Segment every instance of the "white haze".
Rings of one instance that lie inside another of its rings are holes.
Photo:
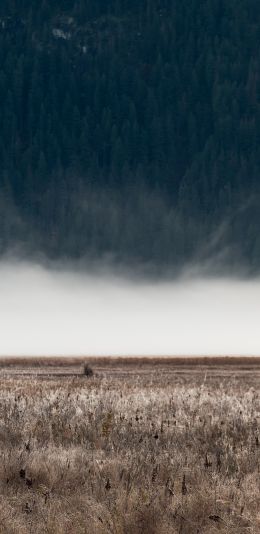
[[[184,277],[176,282],[152,283],[117,278],[110,275],[86,275],[49,269],[34,265],[14,263],[0,263],[0,355],[214,355],[260,355],[260,281],[245,281],[222,279],[189,279]]]

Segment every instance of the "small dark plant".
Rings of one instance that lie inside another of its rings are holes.
[[[88,377],[92,377],[94,373],[93,372],[92,368],[90,367],[88,363],[84,363],[83,368],[83,372],[84,376]]]

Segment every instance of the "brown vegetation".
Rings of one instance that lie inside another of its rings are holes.
[[[112,372],[110,367],[91,376],[41,378],[4,375],[0,380],[0,533],[17,534],[57,534],[169,534],[258,533],[260,529],[259,453],[260,449],[259,421],[260,411],[259,380],[257,372],[234,374],[221,369],[212,373],[210,368],[186,372],[160,364],[143,374],[137,366],[127,373]]]
[[[161,357],[149,356],[145,358],[142,356],[130,356],[126,357],[118,356],[76,356],[64,357],[60,356],[56,357],[51,356],[31,357],[24,357],[18,356],[0,357],[0,368],[12,367],[16,366],[26,368],[31,368],[65,366],[73,367],[83,365],[86,363],[97,366],[113,367],[117,365],[125,367],[146,367],[153,366],[166,367],[179,366],[183,367],[192,366],[218,366],[223,367],[230,366],[237,369],[243,367],[260,367],[260,356],[230,356],[165,356]]]

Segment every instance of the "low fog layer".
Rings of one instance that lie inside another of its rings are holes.
[[[260,355],[259,321],[260,317],[260,281],[244,281],[220,279],[183,279],[175,282],[149,283],[135,282],[109,275],[82,275],[64,271],[50,270],[34,265],[1,263],[0,268],[0,355],[214,355]]]

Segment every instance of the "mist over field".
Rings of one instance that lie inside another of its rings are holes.
[[[185,355],[260,355],[259,325],[260,309],[260,280],[219,279],[184,276],[175,281],[153,282],[113,275],[104,271],[96,275],[79,273],[70,270],[52,269],[34,264],[18,262],[2,262],[0,266],[0,322],[1,326],[0,355]]]

